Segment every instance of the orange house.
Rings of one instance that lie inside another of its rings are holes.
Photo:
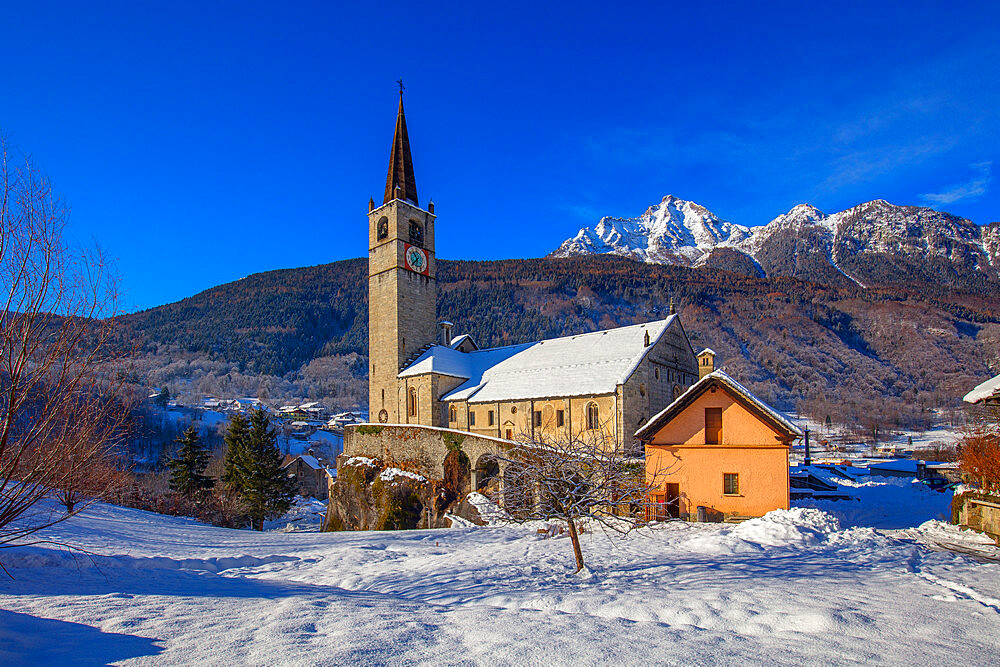
[[[701,520],[720,520],[760,516],[772,510],[789,508],[789,452],[792,441],[801,436],[801,431],[786,417],[765,404],[723,371],[715,371],[705,376],[637,431],[635,436],[645,444],[646,483],[654,485],[650,518],[661,520],[673,517],[694,520],[699,516],[698,507],[705,507]]]

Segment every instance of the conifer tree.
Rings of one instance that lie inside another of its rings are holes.
[[[276,444],[276,431],[271,427],[269,415],[262,410],[254,410],[251,414],[247,428],[242,432],[234,435],[227,454],[227,461],[231,461],[228,486],[239,498],[255,530],[263,530],[264,520],[278,518],[289,510],[294,494],[294,487],[281,466],[282,456]],[[232,425],[227,436],[228,443],[233,432]]]
[[[240,452],[246,443],[250,423],[244,415],[237,413],[231,417],[224,440],[227,446],[224,458],[224,471],[222,477],[223,484],[227,492],[232,495],[238,496],[240,487],[236,467],[236,462],[240,456]]]
[[[169,485],[171,490],[190,498],[210,489],[214,486],[214,479],[203,475],[211,454],[201,444],[197,429],[192,424],[176,442],[181,445],[176,457],[167,463],[170,473]]]

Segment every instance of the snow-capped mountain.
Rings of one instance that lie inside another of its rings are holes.
[[[553,255],[568,256],[586,254],[614,254],[627,256],[644,262],[692,264],[717,246],[736,246],[750,237],[750,229],[721,219],[703,206],[668,195],[658,204],[649,207],[641,216],[633,218],[604,217],[592,228],[583,228],[575,237],[564,242]]]
[[[809,204],[800,204],[763,226],[751,228],[723,220],[704,207],[669,195],[638,218],[624,219],[606,217],[562,244],[552,255],[558,257],[592,254],[619,254],[646,262],[691,265],[707,264],[727,268],[738,266],[768,276],[788,276],[830,284],[860,284],[929,282],[967,286],[1000,279],[1000,222],[981,227],[964,218],[922,207],[898,206],[877,199],[828,216]]]

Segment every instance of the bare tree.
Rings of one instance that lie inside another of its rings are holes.
[[[128,413],[124,400],[125,374],[109,348],[117,311],[117,280],[99,250],[70,248],[63,235],[69,211],[54,195],[48,181],[27,157],[16,157],[0,137],[0,300],[0,446],[0,547],[14,546],[30,535],[83,509],[82,500],[99,496],[120,477],[106,472],[115,468],[115,450]],[[67,511],[62,512],[52,505],[38,505],[43,499],[59,495]]]
[[[626,534],[647,524],[646,516],[652,493],[663,479],[660,472],[648,479],[643,458],[628,456],[599,430],[569,439],[529,440],[495,454],[502,472],[501,504],[514,522],[554,519],[565,521],[569,533],[578,572],[585,567],[579,536],[582,527],[589,521],[612,533]]]

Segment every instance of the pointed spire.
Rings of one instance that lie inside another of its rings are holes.
[[[672,315],[676,313],[676,311],[673,297],[671,295],[669,302],[669,312],[668,314]]]
[[[418,204],[416,187],[404,113],[402,97],[402,86],[400,86],[400,98],[384,197],[383,204],[397,198],[409,201]]]

